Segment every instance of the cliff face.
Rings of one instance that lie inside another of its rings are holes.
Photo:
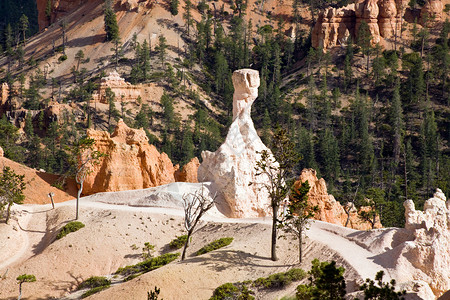
[[[112,135],[104,131],[88,130],[87,135],[95,140],[95,146],[97,150],[106,154],[107,156],[101,159],[100,164],[96,165],[92,168],[92,173],[88,175],[84,183],[83,193],[86,195],[101,192],[120,191],[147,188],[162,185],[176,181],[174,174],[178,169],[178,165],[174,166],[167,154],[158,152],[155,146],[149,144],[148,139],[145,133],[142,129],[135,129],[129,128],[121,119]],[[184,179],[188,180],[193,177],[186,175]]]
[[[98,91],[94,92],[93,96],[93,100],[96,101],[107,104],[109,102],[106,98],[106,89],[110,88],[115,95],[115,100],[123,102],[135,102],[141,94],[141,89],[137,86],[131,84],[127,82],[115,71],[112,71],[109,76],[101,78],[101,83]]]
[[[345,210],[349,211],[349,218],[347,227],[360,230],[368,230],[373,228],[370,223],[362,221],[358,216],[357,210],[353,207],[348,207],[344,208],[339,202],[335,200],[334,196],[327,193],[326,181],[322,178],[318,180],[315,169],[303,169],[298,181],[297,180],[294,186],[299,187],[303,182],[308,181],[310,188],[308,200],[311,205],[318,206],[319,210],[315,215],[314,219],[343,226],[346,225],[348,216]],[[375,228],[382,228],[381,224],[378,219]]]
[[[319,15],[312,32],[312,47],[327,49],[337,46],[345,46],[350,36],[354,42],[358,37],[358,33],[362,22],[367,23],[372,36],[371,43],[374,45],[378,43],[383,44],[385,40],[393,41],[396,33],[399,38],[402,23],[408,2],[404,0],[359,0],[342,8],[328,8],[321,12]],[[441,0],[429,0],[423,7],[420,14],[421,20],[421,24],[425,26],[433,26],[442,20],[443,10],[443,4]]]
[[[59,19],[68,13],[80,6],[80,5],[90,1],[93,2],[97,0],[51,0],[51,13],[49,18],[46,13],[47,4],[49,0],[37,0],[38,17],[39,29],[41,30],[45,28],[45,27],[49,25],[49,21],[53,22]]]

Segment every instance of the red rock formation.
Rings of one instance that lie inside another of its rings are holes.
[[[129,128],[121,119],[112,135],[105,131],[88,130],[87,135],[96,141],[95,147],[100,151],[107,154],[106,158],[102,158],[100,163],[92,168],[92,172],[86,179],[84,183],[84,195],[102,192],[128,190],[148,188],[173,182],[175,182],[174,174],[177,169],[173,165],[167,154],[158,152],[156,148],[148,143],[148,139],[145,133],[142,129],[135,129]]]
[[[50,21],[53,22],[57,21],[68,13],[72,11],[88,1],[95,1],[93,0],[52,0]],[[46,10],[48,0],[37,0],[38,18],[39,29],[41,30],[45,28],[45,27],[49,25],[49,18],[47,17],[45,12]]]
[[[308,181],[310,188],[308,201],[313,206],[317,205],[319,209],[314,218],[314,219],[344,226],[347,221],[347,214],[342,206],[332,195],[328,194],[325,180],[323,178],[319,179],[317,178],[315,169],[303,169],[298,181],[295,182],[295,186],[299,187],[303,182]],[[372,228],[370,224],[361,220],[358,216],[356,209],[350,207],[350,218],[347,226],[359,230],[367,230]],[[380,228],[383,226],[378,221],[374,228]],[[366,207],[361,209],[367,209]]]
[[[355,29],[356,34],[359,34],[359,27],[363,21],[367,23],[372,37],[371,43],[374,45],[380,42],[380,33],[378,25],[378,21],[379,9],[378,5],[377,0],[360,0],[356,2],[355,7],[356,22]]]
[[[4,156],[4,152],[1,146],[0,149],[0,157],[3,157]]]
[[[397,12],[397,8],[395,0],[379,0],[379,15],[378,22],[380,35],[385,38],[392,38],[395,34],[395,29],[397,18],[396,20]]]
[[[105,92],[108,87],[114,92],[116,101],[135,102],[141,94],[140,88],[131,84],[127,82],[115,71],[113,71],[106,77],[102,77],[99,91],[93,94],[93,100],[96,101],[107,104],[107,100],[105,96]]]
[[[198,183],[197,172],[200,165],[200,163],[197,157],[195,157],[189,161],[183,168],[175,172],[175,180],[178,182],[187,182]]]
[[[440,0],[428,0],[422,8],[420,14],[420,21],[422,25],[422,26],[433,27],[434,25],[442,20],[444,6],[442,1]]]

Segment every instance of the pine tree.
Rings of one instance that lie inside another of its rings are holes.
[[[372,37],[368,24],[363,20],[360,25],[359,29],[358,30],[358,36],[357,43],[361,48],[364,55],[367,56],[367,77],[369,74],[370,55],[371,53],[372,48],[371,47],[371,43]]]
[[[117,21],[116,15],[112,7],[112,0],[105,0],[104,7],[104,26],[106,34],[106,41],[111,41],[118,40],[119,38],[119,29]]]
[[[390,109],[390,123],[392,127],[393,146],[393,150],[394,164],[397,165],[400,161],[401,145],[403,144],[404,128],[403,114],[401,101],[400,96],[400,86],[398,80],[394,90],[394,92]]]
[[[20,30],[22,31],[23,37],[23,42],[25,46],[26,44],[26,33],[29,27],[29,22],[28,18],[25,14],[21,14],[23,15],[20,18]]]
[[[192,7],[192,3],[190,0],[186,0],[184,8],[185,12],[183,15],[183,18],[187,27],[187,35],[190,36],[190,28],[193,24],[192,12],[191,11]]]
[[[173,16],[176,16],[178,13],[179,0],[171,0],[170,3],[170,11]]]
[[[166,54],[167,54],[166,50],[168,47],[166,38],[162,35],[160,35],[158,39],[158,46],[156,47],[157,53],[158,51],[158,56],[161,62],[161,66],[164,67],[164,62],[166,58]]]

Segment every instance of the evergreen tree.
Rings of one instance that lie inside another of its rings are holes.
[[[168,47],[166,38],[162,35],[160,35],[158,39],[158,44],[156,48],[157,52],[158,52],[158,56],[161,62],[161,66],[164,67],[164,60],[165,62],[167,52],[166,51]]]
[[[191,11],[192,7],[192,3],[190,0],[186,0],[184,8],[185,12],[183,15],[183,18],[187,27],[187,35],[190,36],[190,28],[193,24],[192,12]]]
[[[116,15],[112,7],[112,0],[105,0],[104,7],[104,26],[106,34],[106,41],[113,41],[119,39],[119,29],[117,21]]]
[[[179,0],[171,0],[170,3],[170,11],[173,16],[176,16],[178,13]]]
[[[400,161],[401,145],[403,144],[404,128],[403,114],[401,101],[400,96],[400,91],[399,81],[397,81],[394,91],[390,108],[390,123],[392,127],[393,147],[393,152],[394,164],[397,165]]]
[[[368,24],[363,20],[360,25],[358,31],[358,37],[357,42],[358,46],[360,46],[364,55],[367,56],[367,77],[369,74],[370,55],[371,53],[372,48],[371,47],[371,43],[372,37]]]
[[[23,42],[25,46],[26,44],[26,33],[29,27],[29,22],[28,18],[25,14],[21,14],[23,15],[20,18],[20,29],[22,32],[23,38]]]

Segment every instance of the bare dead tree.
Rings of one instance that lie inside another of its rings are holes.
[[[210,209],[213,207],[217,195],[211,198],[204,194],[205,189],[203,184],[201,188],[193,193],[187,193],[183,195],[183,204],[185,215],[185,220],[184,224],[187,231],[187,237],[182,254],[181,260],[185,259],[186,250],[189,244],[190,238],[203,215]]]

